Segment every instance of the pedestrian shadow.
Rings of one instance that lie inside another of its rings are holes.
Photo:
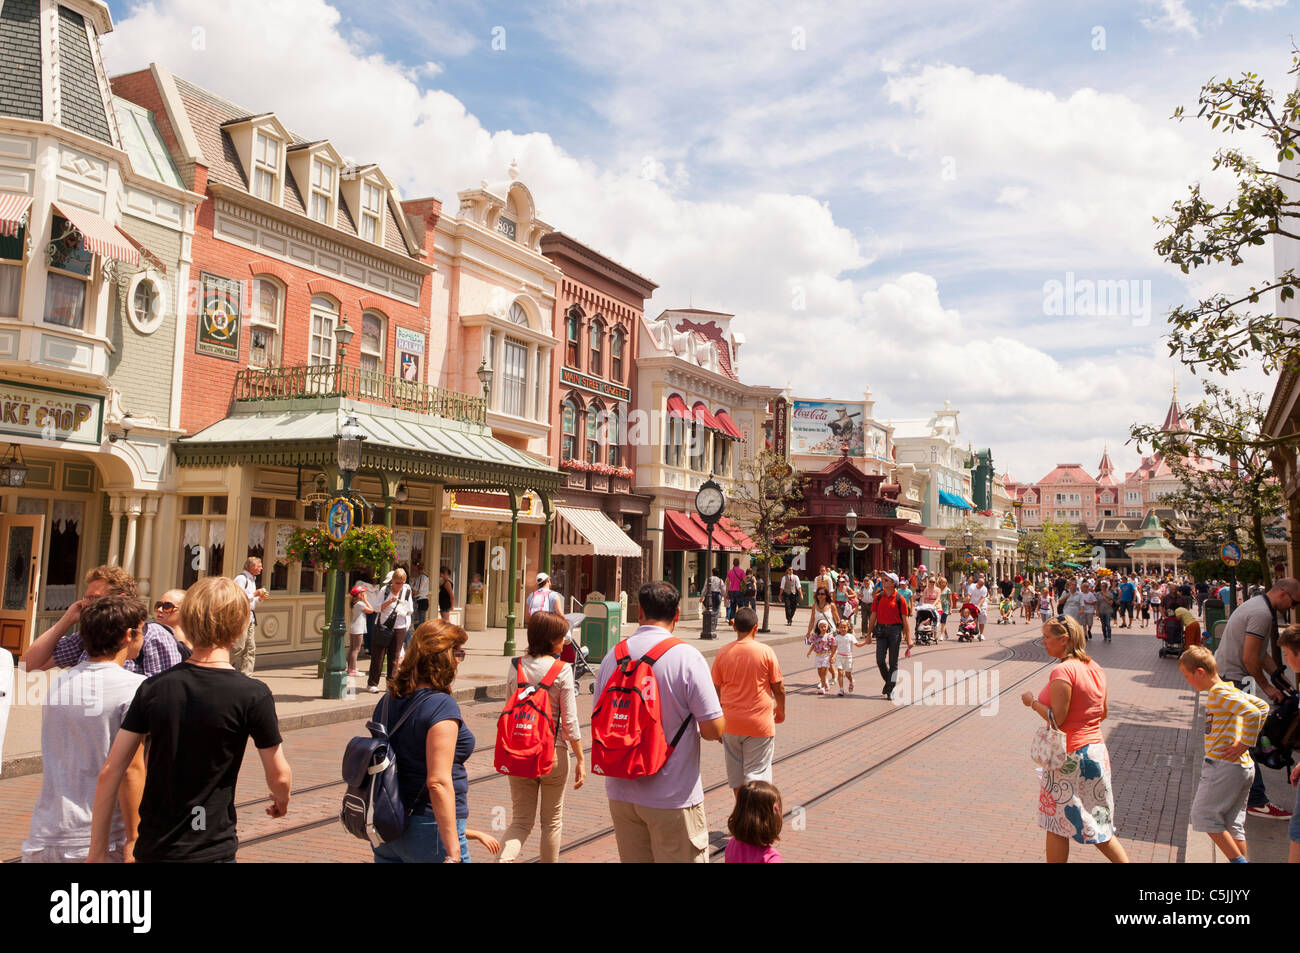
[[[1194,792],[1192,759],[1200,753],[1191,729],[1169,726],[1171,712],[1157,713],[1130,709],[1107,735],[1106,746],[1111,760],[1117,834],[1123,841],[1173,847],[1176,853],[1170,860],[1180,860],[1185,856],[1189,809]]]

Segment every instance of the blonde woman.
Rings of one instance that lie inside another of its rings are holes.
[[[1108,716],[1108,697],[1104,670],[1085,652],[1085,633],[1073,617],[1061,616],[1043,623],[1041,640],[1048,655],[1060,661],[1038,695],[1025,691],[1021,701],[1045,721],[1053,722],[1066,736],[1067,759],[1059,769],[1043,772],[1038,815],[1039,826],[1044,829],[1046,858],[1049,863],[1068,862],[1070,841],[1095,845],[1106,858],[1115,863],[1128,863],[1126,852],[1114,833],[1114,802],[1109,755],[1101,733],[1101,722]]]
[[[938,594],[936,603],[940,611],[940,641],[946,640],[948,615],[951,604],[952,594],[950,590],[947,578],[940,575],[934,582]]]

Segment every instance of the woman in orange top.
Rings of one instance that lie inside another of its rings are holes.
[[[1058,770],[1044,771],[1039,801],[1039,826],[1046,831],[1046,858],[1049,863],[1065,863],[1068,859],[1071,839],[1083,844],[1094,844],[1111,862],[1129,862],[1123,846],[1114,835],[1114,804],[1109,756],[1101,733],[1101,723],[1108,715],[1105,673],[1085,652],[1085,634],[1077,621],[1065,615],[1044,622],[1041,640],[1049,656],[1060,660],[1038,697],[1025,691],[1021,701],[1047,722],[1050,715],[1066,736],[1067,759]]]

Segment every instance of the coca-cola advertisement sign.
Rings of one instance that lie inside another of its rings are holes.
[[[847,443],[849,456],[865,456],[865,407],[863,403],[828,401],[794,400],[791,419],[791,453],[797,455],[816,455],[839,456]]]

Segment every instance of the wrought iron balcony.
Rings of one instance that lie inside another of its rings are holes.
[[[416,413],[434,415],[448,419],[486,425],[486,400],[481,396],[474,396],[355,367],[335,365],[300,366],[244,369],[237,373],[234,396],[238,401],[283,400],[324,396],[345,397]]]

